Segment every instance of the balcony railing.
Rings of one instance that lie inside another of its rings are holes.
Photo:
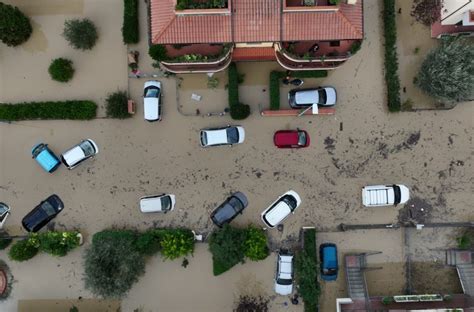
[[[275,51],[277,58],[279,64],[286,69],[291,70],[315,70],[319,69],[323,70],[330,69],[334,69],[338,67],[344,63],[352,55],[349,53],[344,53],[343,55],[333,56],[320,56],[312,57],[308,55],[306,56],[301,56],[295,55],[283,49],[280,43],[276,43],[275,46]]]

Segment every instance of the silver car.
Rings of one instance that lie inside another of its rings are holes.
[[[337,94],[335,88],[331,87],[318,87],[316,88],[298,89],[294,89],[289,92],[288,96],[289,104],[292,108],[299,109],[311,106],[316,103],[319,106],[326,107],[335,106],[337,98]]]
[[[235,144],[243,143],[245,138],[245,132],[243,127],[239,126],[231,126],[229,125],[224,127],[203,129],[200,132],[200,145],[203,147],[227,145],[231,146]]]
[[[97,144],[93,140],[89,139],[85,139],[78,144],[68,150],[61,155],[60,158],[64,165],[69,169],[73,169],[82,162],[98,154],[99,150]]]

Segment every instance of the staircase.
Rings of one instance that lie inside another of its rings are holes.
[[[366,262],[365,255],[345,255],[345,263],[346,277],[348,288],[349,296],[353,299],[364,299],[368,297],[368,293],[364,274],[363,270],[366,266]]]
[[[456,267],[458,274],[463,290],[464,294],[471,295],[469,296],[474,297],[474,263],[469,263],[471,264],[460,264],[456,265]]]

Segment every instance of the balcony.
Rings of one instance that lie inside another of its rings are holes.
[[[322,69],[320,70],[334,69],[340,66],[356,52],[360,46],[360,40],[345,40],[341,41],[334,41],[330,42],[324,41],[287,42],[275,44],[275,51],[277,59],[281,66],[288,70],[313,70]]]
[[[329,0],[285,0],[283,10],[284,12],[305,11],[336,11],[340,8],[337,5],[331,4]]]
[[[167,45],[166,48],[169,59],[160,63],[164,70],[174,73],[205,73],[222,71],[229,65],[232,59],[232,55],[233,45],[229,44],[194,44],[190,45]]]
[[[211,1],[213,0],[177,0],[175,8],[175,14],[180,15],[197,15],[210,14],[230,14],[231,10],[231,5],[229,0]]]

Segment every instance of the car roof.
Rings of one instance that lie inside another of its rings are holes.
[[[76,145],[76,146],[66,152],[62,155],[63,158],[69,166],[73,166],[79,162],[86,157],[85,153],[79,145]]]
[[[277,204],[267,211],[264,217],[270,225],[274,226],[280,222],[285,218],[291,213],[291,210],[287,203],[283,201],[279,201]]]
[[[159,98],[144,97],[144,118],[147,120],[157,120],[159,117]]]
[[[298,144],[298,131],[296,130],[292,130],[290,131],[277,131],[275,134],[275,144],[279,146],[295,145]]]
[[[279,269],[280,271],[279,277],[282,278],[287,279],[291,279],[292,267],[292,262],[293,256],[289,255],[280,255],[279,263],[280,263]]]
[[[36,157],[37,162],[43,167],[43,169],[49,172],[50,171],[56,166],[59,162],[58,158],[48,149],[44,148]]]
[[[162,209],[162,205],[161,198],[167,195],[159,195],[157,196],[149,197],[145,197],[140,199],[140,210],[143,212],[159,212],[163,211]]]
[[[318,90],[316,89],[313,89],[309,90],[300,90],[302,91],[297,90],[295,94],[295,102],[298,104],[315,104],[319,103],[319,97]]]
[[[207,145],[214,145],[219,144],[228,143],[227,132],[227,128],[223,129],[211,130],[204,130],[202,131],[206,132],[207,138]]]
[[[236,212],[233,206],[228,203],[228,201],[226,201],[224,205],[218,207],[213,215],[214,219],[219,223],[222,223],[230,219],[235,216]]]
[[[336,246],[332,245],[325,245],[322,252],[323,254],[323,265],[326,267],[337,267],[337,251]]]

